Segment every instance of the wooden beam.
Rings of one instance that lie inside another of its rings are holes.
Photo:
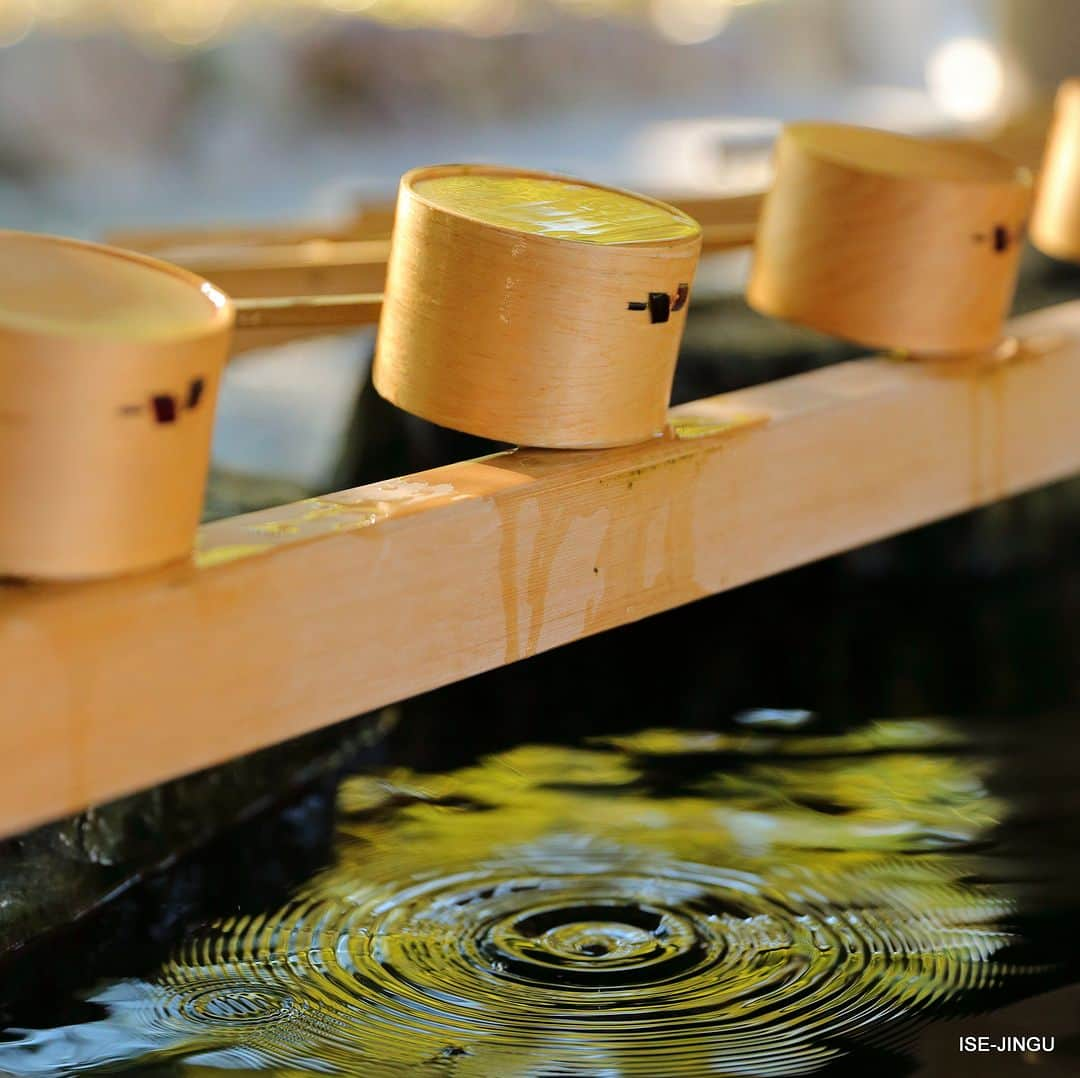
[[[0,832],[6,834],[586,636],[1080,471],[1080,306],[1079,302],[1030,316],[1012,327],[1024,339],[1016,354],[993,361],[914,362],[882,358],[857,361],[676,408],[669,437],[625,449],[569,452],[518,450],[212,524],[202,529],[195,561],[136,577],[73,585],[7,584],[0,588],[0,756],[8,762],[0,789]]]

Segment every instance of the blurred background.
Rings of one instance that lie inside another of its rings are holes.
[[[1044,112],[1052,86],[1068,73],[1079,42],[1073,0],[0,0],[0,226],[100,238],[112,228],[202,222],[254,222],[341,217],[361,198],[391,198],[399,173],[418,164],[476,159],[550,169],[665,194],[750,190],[767,183],[769,148],[779,120],[807,117],[840,119],[915,132],[960,130],[1006,136],[1020,157],[1037,158],[1039,123],[1015,121]],[[232,369],[224,394],[215,453],[219,466],[316,488],[330,482],[370,349],[340,338],[306,345],[301,365],[293,348]],[[706,270],[699,289],[738,290],[745,260],[729,258]]]
[[[914,130],[949,124],[991,124],[1024,105],[1068,71],[1077,37],[1070,0],[0,0],[0,201],[5,223],[91,234],[118,223],[273,218],[305,209],[328,210],[354,191],[385,192],[406,167],[447,159],[485,158],[589,174],[598,179],[702,191],[753,185],[761,174],[747,158],[764,140],[769,121],[798,116],[843,118]]]

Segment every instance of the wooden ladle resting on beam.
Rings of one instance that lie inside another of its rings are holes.
[[[187,556],[200,519],[218,386],[226,358],[250,342],[253,325],[295,334],[313,326],[371,324],[379,318],[381,295],[231,301],[219,288],[183,269],[133,252],[53,236],[0,231],[0,521],[0,577],[82,578],[140,569]]]
[[[231,299],[220,287],[179,266],[130,251],[55,237],[3,231],[0,235],[0,520],[0,577],[84,578],[142,569],[190,555],[202,504],[218,385],[226,359],[270,334],[296,336],[376,323],[384,305],[380,292]],[[478,224],[470,265],[440,260],[433,244],[398,243],[404,258],[383,368],[384,395],[436,421],[455,422],[461,397],[437,381],[453,368],[448,356],[424,354],[425,367],[408,372],[409,357],[425,350],[418,326],[403,332],[400,313],[431,294],[423,275],[454,265],[461,291],[447,307],[429,309],[440,330],[456,326],[472,338],[453,358],[475,364],[471,385],[513,366],[527,373],[510,396],[488,399],[471,424],[484,427],[487,415],[504,424],[489,435],[547,446],[624,443],[648,437],[661,430],[702,231],[694,220],[664,204],[588,184],[534,176],[526,182],[549,186],[547,207],[559,218],[516,231]],[[521,292],[491,306],[493,291],[476,283],[497,265],[501,288],[514,261]],[[528,349],[535,343],[552,364],[545,368]],[[512,339],[503,349],[497,328],[509,326]],[[529,380],[551,378],[545,389]]]
[[[816,125],[788,131],[757,251],[750,300],[766,312],[916,355],[857,360],[674,409],[669,436],[593,453],[514,451],[215,523],[203,529],[197,560],[127,579],[72,586],[6,587],[0,614],[0,711],[19,718],[0,727],[0,752],[21,762],[0,788],[0,833],[7,834],[592,634],[1080,471],[1080,304],[1050,309],[1002,327],[1031,186],[1005,162],[930,154],[918,143]],[[31,565],[43,576],[130,569],[170,532],[178,549],[185,537],[172,511],[197,512],[197,501],[174,501],[170,480],[196,487],[187,454],[210,436],[208,367],[218,370],[228,350],[229,302],[217,289],[182,271],[126,253],[6,236],[0,250],[0,573]],[[434,332],[419,325],[425,304],[399,304],[395,263],[380,337],[462,338],[470,319],[439,317]],[[429,387],[460,357],[435,347],[411,353],[394,345],[378,361],[400,365]],[[625,324],[670,340],[663,300],[626,296]],[[548,303],[538,338],[555,359],[577,324]],[[471,312],[476,339],[490,343],[507,326],[497,317]],[[430,302],[451,302],[473,283],[444,273]],[[1019,338],[1014,350],[970,351],[999,341],[1003,331]],[[601,320],[580,327],[585,358]],[[509,377],[523,356],[498,352]],[[557,393],[550,396],[556,417],[573,419]],[[394,243],[408,261],[424,246]]]
[[[405,177],[374,374],[378,391],[401,407],[447,426],[525,445],[560,447],[608,446],[648,439],[661,428],[703,230],[690,216],[655,200],[541,174],[461,167]],[[219,286],[175,265],[114,248],[21,233],[0,233],[0,569],[0,576],[73,578],[125,572],[188,556],[200,513],[218,381],[227,356],[243,347],[243,333],[298,332],[375,322],[384,304],[377,289],[341,289],[338,295],[247,297],[240,308]],[[749,300],[763,311],[871,344],[926,353],[970,352],[993,344],[1010,296],[1030,187],[1009,163],[984,153],[846,129],[794,128],[781,145],[780,173],[762,221]],[[450,188],[471,176],[496,189],[505,181],[538,185],[544,197],[513,198],[498,212],[547,207],[555,215],[529,222],[485,218]],[[588,202],[567,204],[571,188],[612,204],[581,230],[557,234]],[[628,222],[646,222],[650,231],[621,234]]]

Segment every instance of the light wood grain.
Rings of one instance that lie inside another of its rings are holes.
[[[236,313],[235,327],[237,331],[260,329],[357,327],[377,324],[381,313],[382,295],[377,294],[353,294],[337,296],[291,297],[235,300],[234,305]]]
[[[383,298],[378,292],[365,294],[247,299],[235,300],[236,320],[230,355],[237,356],[251,350],[313,337],[331,335],[377,325],[381,315]]]
[[[545,183],[562,177],[477,166],[449,166],[411,171],[402,179],[391,258],[373,368],[373,384],[382,396],[407,411],[446,427],[497,440],[535,446],[571,448],[625,444],[651,438],[663,425],[700,247],[700,234],[688,218],[672,216],[673,238],[646,242],[590,243],[495,225],[433,203],[418,193],[417,187],[442,177],[521,178]],[[663,318],[655,317],[647,307],[651,294],[664,299]],[[576,179],[567,189],[576,192],[600,187]]]
[[[1030,316],[1013,327],[1025,340],[1011,361],[906,362],[883,359],[858,361],[680,407],[671,413],[677,433],[629,448],[581,452],[517,451],[212,524],[201,530],[197,562],[94,584],[0,587],[0,754],[9,762],[0,791],[0,832],[9,833],[626,622],[1080,471],[1080,303]]]
[[[127,251],[47,235],[1,232],[0,237],[0,575],[72,579],[145,569],[190,554],[204,496],[216,396],[233,322],[232,304],[201,280],[173,266]]]
[[[169,249],[160,256],[210,281],[234,298],[258,298],[381,292],[384,288],[390,245],[389,236],[380,239],[347,241],[313,240],[298,244],[239,247]]]
[[[1026,170],[976,143],[919,139],[844,125],[796,124],[786,127],[777,143],[775,177],[759,226],[748,298],[757,310],[869,346],[926,354],[970,352],[993,347],[1011,303],[1031,198],[1031,176]]]

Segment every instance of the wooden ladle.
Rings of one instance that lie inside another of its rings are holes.
[[[242,345],[246,327],[363,324],[377,319],[382,297],[346,297],[234,303],[215,286],[182,268],[131,252],[59,237],[6,231],[0,239],[0,577],[80,578],[132,571],[184,557],[191,551],[202,505],[217,392],[222,368],[234,344]]]
[[[855,126],[810,123],[787,125],[777,142],[775,182],[763,209],[747,296],[752,306],[770,316],[785,319],[872,347],[932,355],[981,352],[996,345],[1011,302],[1032,196],[1030,171],[978,143],[911,137]]]

